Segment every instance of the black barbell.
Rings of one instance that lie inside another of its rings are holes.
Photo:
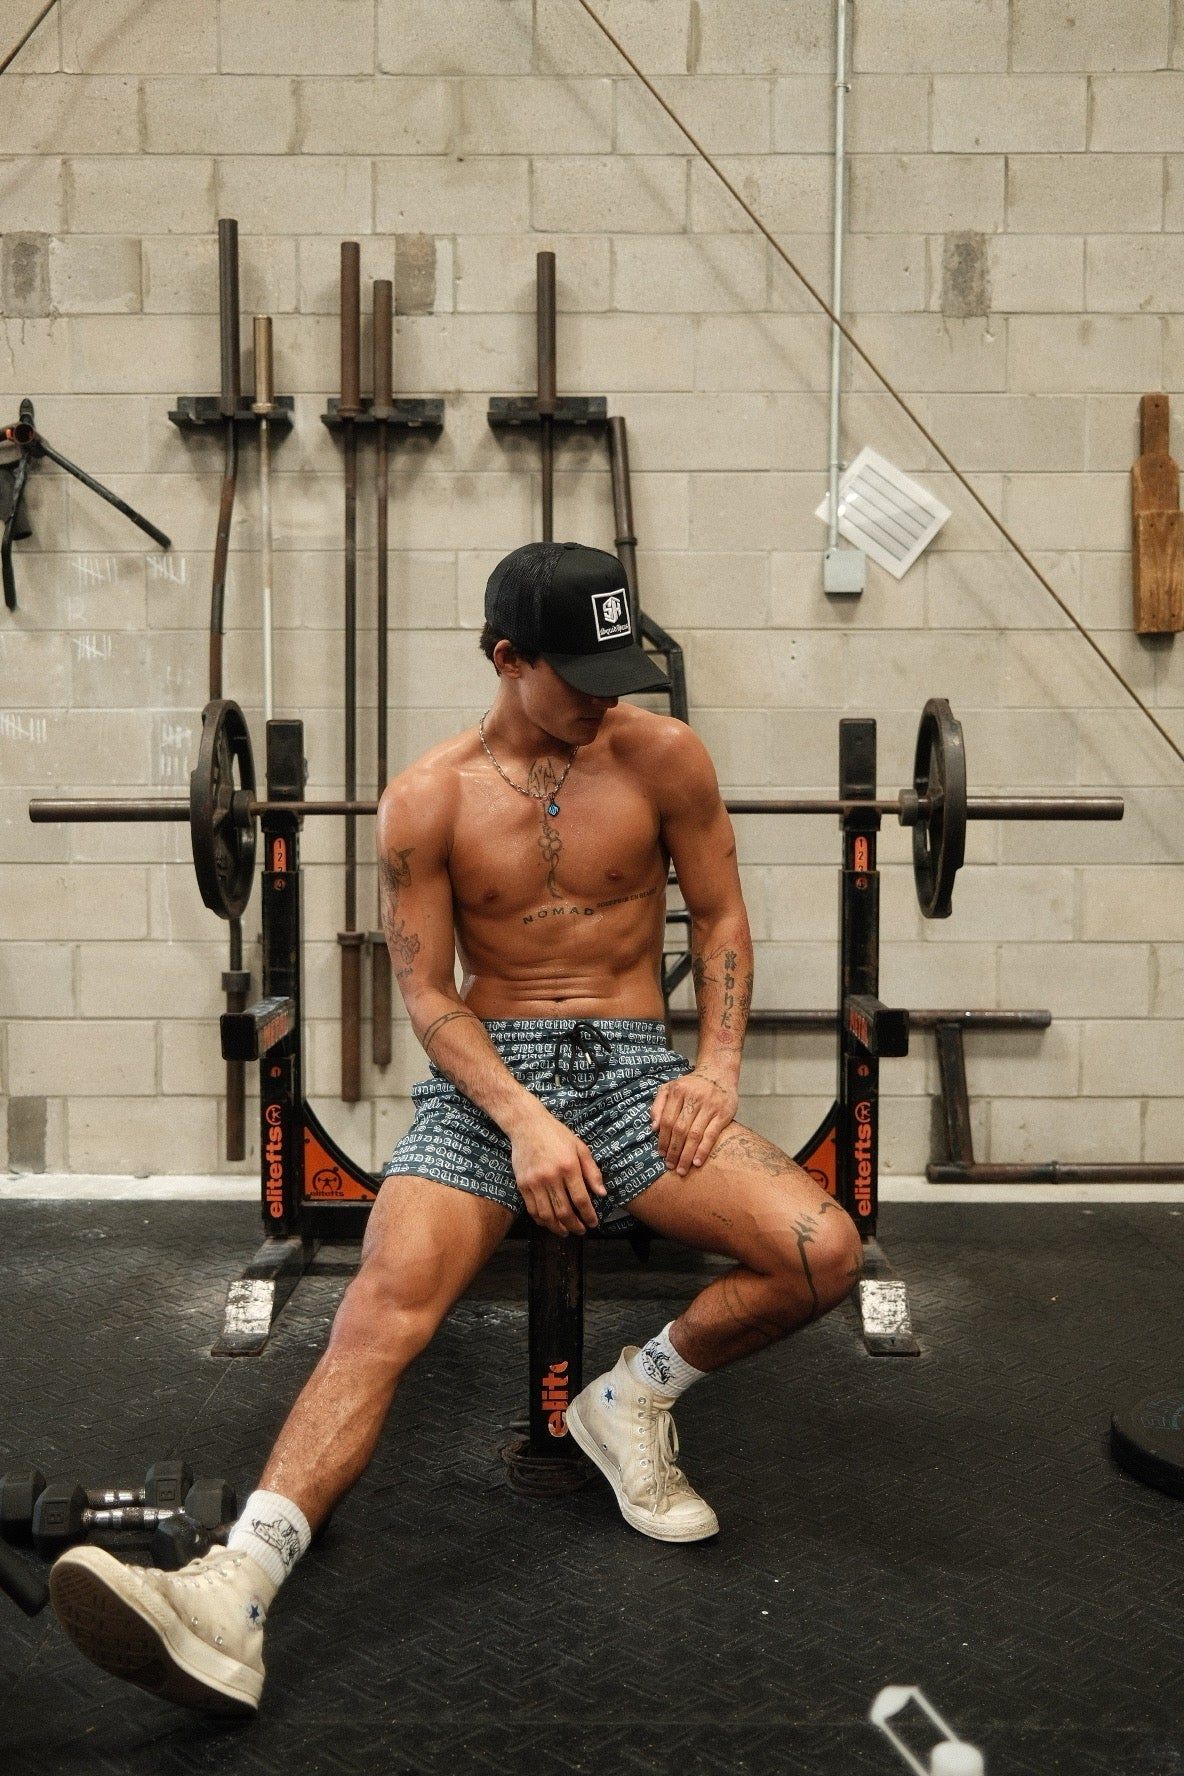
[[[29,803],[30,820],[43,823],[63,821],[110,822],[189,821],[196,878],[205,905],[224,919],[240,918],[249,900],[254,875],[257,815],[277,811],[303,816],[375,814],[378,802],[334,800],[258,800],[250,734],[241,708],[231,700],[213,700],[204,708],[201,744],[187,800],[38,799]],[[912,830],[915,886],[922,913],[929,919],[949,916],[954,880],[964,860],[968,820],[1120,820],[1124,812],[1123,798],[1090,796],[969,797],[962,730],[946,699],[927,701],[917,733],[912,786],[890,799],[835,799],[729,800],[726,809],[736,815],[835,815],[844,819],[859,811],[893,817]]]

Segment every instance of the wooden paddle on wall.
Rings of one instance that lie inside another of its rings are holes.
[[[1179,504],[1179,471],[1169,452],[1169,397],[1163,393],[1144,394],[1140,403],[1142,453],[1132,469],[1134,627],[1138,634],[1166,633],[1184,630],[1184,517]]]

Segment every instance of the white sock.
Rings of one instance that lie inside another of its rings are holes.
[[[628,1360],[628,1368],[636,1381],[668,1398],[677,1398],[694,1382],[702,1378],[705,1373],[687,1363],[673,1346],[670,1335],[673,1322],[669,1322],[662,1330]]]
[[[250,1495],[242,1512],[228,1536],[227,1545],[229,1549],[246,1554],[279,1586],[311,1543],[311,1533],[307,1520],[298,1506],[281,1494],[258,1489]]]

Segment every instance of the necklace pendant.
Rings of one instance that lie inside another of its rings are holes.
[[[547,804],[546,811],[549,817],[554,818],[559,815],[560,811],[559,805],[554,799]]]

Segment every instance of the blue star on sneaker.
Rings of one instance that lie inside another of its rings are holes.
[[[605,1404],[610,1404],[614,1403],[616,1397],[615,1392],[611,1385],[607,1385],[602,1392],[602,1398]]]
[[[263,1612],[261,1606],[257,1601],[253,1601],[248,1608],[248,1621],[251,1626],[257,1626],[261,1625],[263,1618]]]

